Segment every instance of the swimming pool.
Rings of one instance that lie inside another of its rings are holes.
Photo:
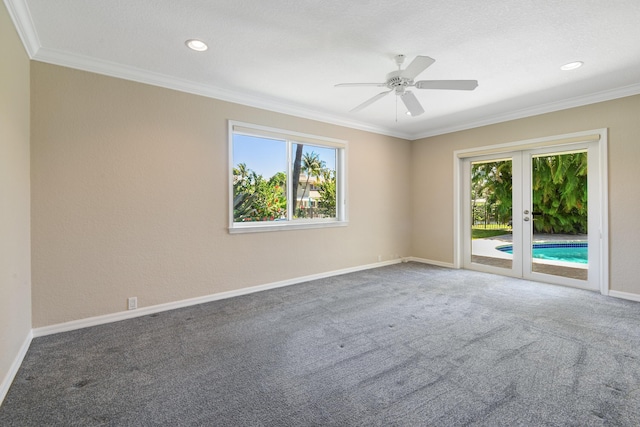
[[[542,243],[533,243],[533,258],[548,260],[559,261],[583,264],[588,264],[588,244],[585,242],[546,242]],[[512,245],[502,245],[495,248],[503,252],[513,254],[513,249]]]

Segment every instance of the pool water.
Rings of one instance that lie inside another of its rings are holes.
[[[545,243],[533,243],[533,258],[549,260],[584,264],[588,264],[588,244],[585,242],[549,242]],[[495,248],[503,252],[513,254],[513,249],[512,245],[503,245]]]

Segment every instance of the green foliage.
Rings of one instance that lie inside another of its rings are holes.
[[[246,193],[239,193],[234,195],[234,221],[238,222],[250,220],[257,215],[257,211],[253,206],[255,195]]]
[[[510,230],[505,228],[497,229],[487,229],[477,228],[473,227],[472,230],[472,239],[487,238],[497,236],[503,236],[510,233]]]
[[[257,221],[271,221],[286,218],[286,174],[283,172],[278,172],[268,180],[266,180],[252,170],[247,168],[246,164],[240,163],[233,170],[234,212],[234,222]]]
[[[490,211],[495,217],[495,221],[499,223],[506,223],[511,219],[512,213],[512,165],[511,161],[494,161],[496,162],[481,163],[472,165],[472,200],[485,199],[484,206],[480,209],[474,205],[474,219],[485,219],[485,215]]]
[[[326,217],[336,217],[336,203],[337,199],[336,194],[336,182],[335,171],[331,170],[324,170],[322,178],[318,185],[318,190],[320,194],[320,198],[318,201],[318,206],[320,210],[320,213]]]
[[[532,188],[533,192],[534,232],[555,233],[580,234],[587,233],[587,198],[588,194],[587,181],[587,152],[560,155],[537,157],[533,159],[533,174]]]
[[[287,181],[286,172],[278,172],[267,180],[249,168],[243,163],[239,163],[233,170],[233,182],[234,222],[261,221],[273,221],[287,218],[287,200],[286,195]],[[320,195],[318,202],[318,210],[320,215],[326,217],[336,217],[336,180],[335,171],[326,169],[325,162],[320,160],[318,154],[312,152],[305,154],[300,168],[307,174],[307,178],[302,196],[303,197],[309,185],[309,178],[312,176],[317,178],[318,191]],[[307,214],[305,209],[297,209],[299,214],[295,217],[303,217]]]
[[[319,154],[313,151],[305,153],[302,158],[300,170],[301,172],[306,174],[306,180],[301,197],[301,201],[304,200],[304,197],[308,189],[311,176],[312,177],[319,178],[325,169],[325,162],[321,160]],[[303,217],[307,215],[304,209],[298,209],[296,217]]]
[[[587,152],[534,157],[532,161],[532,190],[534,221],[534,232],[576,234],[587,233]],[[503,223],[511,219],[512,199],[512,161],[496,161],[485,163],[473,164],[471,174],[474,223],[489,211],[494,214],[496,222]],[[475,201],[483,198],[486,206],[476,206]]]

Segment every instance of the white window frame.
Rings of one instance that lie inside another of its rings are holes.
[[[347,157],[347,141],[248,123],[232,120],[228,120],[228,144],[229,150],[228,169],[228,206],[229,224],[228,229],[230,234],[320,228],[348,226],[347,205],[347,175],[346,171]],[[241,134],[259,137],[266,137],[280,139],[286,143],[287,161],[287,220],[277,221],[251,222],[234,222],[233,203],[233,181],[234,153],[233,138],[234,134]],[[292,145],[297,143],[321,147],[336,149],[336,218],[292,219],[292,205],[290,200],[292,181]]]

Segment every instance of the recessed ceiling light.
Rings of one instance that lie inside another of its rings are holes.
[[[200,40],[194,39],[190,39],[185,42],[186,45],[191,49],[200,52],[205,51],[209,48],[208,47],[206,43]]]
[[[568,63],[560,67],[561,70],[566,71],[573,70],[581,67],[584,63],[581,61],[576,61],[574,62]]]

